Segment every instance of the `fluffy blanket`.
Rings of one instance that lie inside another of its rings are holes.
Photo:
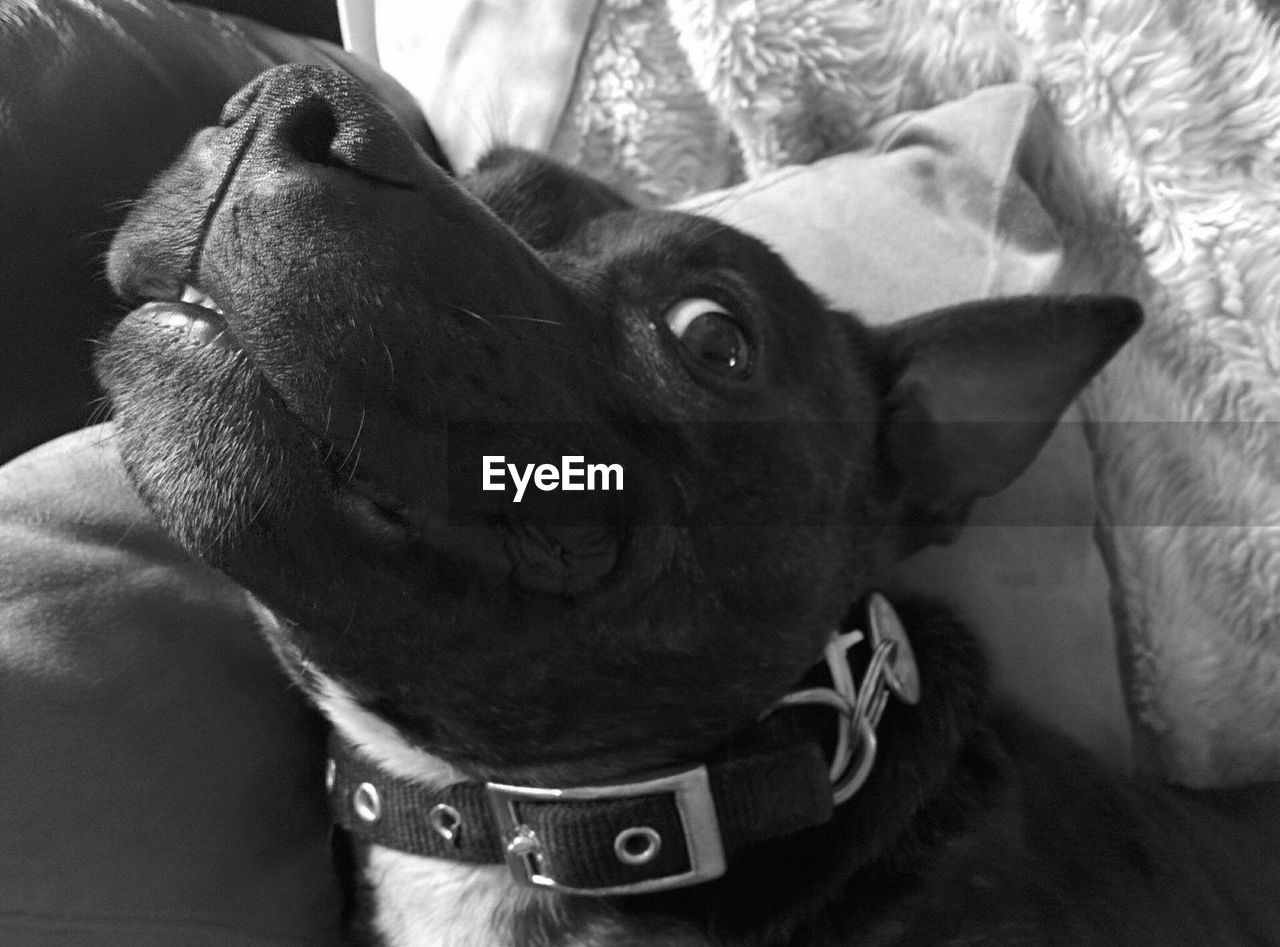
[[[732,4],[671,0],[668,14],[694,78],[739,146],[747,174],[849,148],[877,118],[946,101],[996,82],[1030,82],[1039,89],[1056,122],[1024,170],[1068,243],[1068,289],[1115,289],[1138,297],[1148,309],[1148,327],[1083,401],[1092,431],[1101,512],[1098,538],[1110,565],[1133,710],[1168,776],[1195,784],[1280,776],[1280,424],[1280,265],[1272,248],[1280,219],[1280,55],[1274,30],[1253,4],[1225,0],[886,0],[881,3],[763,0]]]

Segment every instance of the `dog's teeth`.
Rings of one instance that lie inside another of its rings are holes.
[[[221,315],[223,311],[212,299],[209,295],[194,288],[189,285],[185,285],[180,298],[180,302],[195,304],[211,310]]]

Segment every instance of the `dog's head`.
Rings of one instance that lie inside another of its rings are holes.
[[[112,249],[109,274],[122,295],[148,301],[120,323],[97,364],[114,403],[122,454],[140,493],[173,535],[254,592],[282,619],[275,645],[308,687],[335,682],[416,745],[485,770],[587,761],[640,769],[703,752],[747,725],[811,666],[850,602],[914,542],[948,536],[974,498],[1003,488],[1031,459],[1067,404],[1137,326],[1137,307],[1121,299],[1015,300],[974,305],[875,331],[828,307],[760,242],[705,218],[633,208],[603,187],[526,152],[498,151],[460,184],[431,163],[353,81],[311,68],[283,67],[265,74],[228,104],[222,126],[203,131],[135,209]],[[618,464],[625,478],[619,495],[559,494],[556,505],[481,493],[486,455],[556,465],[565,456]]]

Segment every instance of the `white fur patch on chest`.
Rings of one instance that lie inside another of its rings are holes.
[[[504,865],[478,866],[405,853],[380,846],[372,846],[364,876],[374,896],[373,927],[390,947],[514,947],[511,920],[514,913],[531,894],[518,886]],[[465,778],[449,764],[406,743],[390,725],[361,706],[341,684],[317,672],[321,692],[314,695],[322,711],[344,735],[391,774],[438,788],[461,781]]]
[[[504,947],[514,945],[510,924],[512,902],[522,896],[503,866],[474,866],[404,853],[379,846],[371,847],[364,877],[375,893],[374,927],[390,947]]]

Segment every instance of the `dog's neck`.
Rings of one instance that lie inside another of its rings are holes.
[[[890,706],[881,725],[879,760],[864,788],[825,825],[794,836],[755,844],[733,859],[725,878],[681,891],[619,899],[582,898],[532,890],[515,882],[505,864],[476,866],[370,845],[364,853],[364,882],[372,928],[382,943],[393,944],[521,945],[610,944],[700,945],[710,942],[705,932],[716,931],[717,942],[733,943],[753,932],[774,931],[780,937],[806,927],[838,903],[842,925],[873,926],[890,901],[889,891],[904,889],[901,878],[917,873],[941,838],[962,826],[999,764],[984,727],[986,686],[984,665],[965,631],[938,611],[916,606],[903,610],[919,655],[924,694],[918,707]],[[320,704],[341,734],[392,777],[438,788],[466,780],[464,773],[413,746],[334,681],[323,679]]]

